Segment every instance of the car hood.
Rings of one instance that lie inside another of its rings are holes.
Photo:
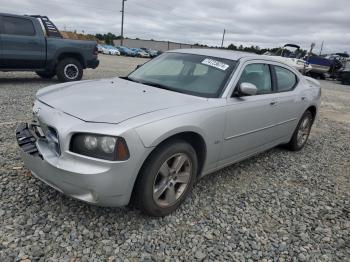
[[[62,84],[45,88],[38,91],[37,95],[37,99],[43,103],[58,110],[87,122],[115,123],[116,124],[131,118],[141,115],[161,110],[189,105],[206,101],[206,99],[194,96],[179,93],[157,88],[117,78],[106,80],[84,81],[79,82]]]

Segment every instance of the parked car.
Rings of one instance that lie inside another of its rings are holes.
[[[104,46],[103,47],[102,51],[104,54],[115,55],[121,55],[120,51],[115,47],[110,45],[106,45]]]
[[[144,58],[150,58],[149,52],[148,54],[146,51],[145,51],[139,48],[132,48],[130,49],[138,54],[136,56]]]
[[[152,216],[163,216],[175,211],[190,193],[196,181],[200,178],[224,167],[281,144],[285,144],[290,150],[297,151],[302,149],[307,142],[311,128],[319,109],[321,92],[318,81],[303,75],[295,69],[271,57],[213,49],[181,49],[167,52],[140,67],[126,77],[84,82],[73,85],[64,84],[43,88],[37,92],[33,110],[33,123],[23,123],[17,128],[16,135],[25,164],[35,176],[64,194],[86,202],[104,206],[125,206],[132,199],[141,210]]]
[[[148,48],[140,48],[149,54],[151,58],[157,57],[160,53],[159,53],[160,51],[153,50]]]
[[[105,54],[109,54],[109,50],[108,49],[104,44],[101,49],[102,49],[102,53]]]
[[[0,71],[34,71],[41,77],[47,79],[53,78],[56,74],[59,80],[63,82],[80,80],[83,75],[83,70],[87,68],[96,68],[99,64],[97,43],[94,41],[86,41],[63,39],[60,33],[54,24],[45,16],[23,16],[0,13]]]
[[[98,53],[103,53],[103,45],[99,44],[97,45]]]
[[[137,53],[126,47],[122,46],[119,46],[117,47],[121,54],[121,55],[134,57],[138,54]]]
[[[130,48],[124,47],[127,48],[129,52],[129,56],[136,57],[138,56],[138,52],[134,50],[133,50]]]

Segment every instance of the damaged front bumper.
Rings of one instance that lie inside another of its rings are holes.
[[[115,162],[101,160],[87,157],[75,154],[66,150],[59,154],[48,138],[44,135],[40,134],[41,128],[36,124],[21,123],[16,130],[16,137],[25,165],[32,173],[36,177],[53,188],[66,195],[89,203],[104,206],[123,206],[127,205],[130,199],[134,182],[137,176],[136,169],[139,164],[132,163],[132,158],[127,161]]]

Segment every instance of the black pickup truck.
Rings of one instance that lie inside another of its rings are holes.
[[[45,16],[23,16],[0,13],[0,71],[35,71],[40,77],[49,79],[57,75],[58,80],[64,82],[81,80],[83,73],[83,69],[90,68],[95,68],[99,65],[97,45],[96,41],[85,41],[64,39],[55,25]]]

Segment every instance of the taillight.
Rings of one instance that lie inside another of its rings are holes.
[[[97,45],[96,45],[93,50],[93,54],[96,55],[98,55],[98,50]]]

